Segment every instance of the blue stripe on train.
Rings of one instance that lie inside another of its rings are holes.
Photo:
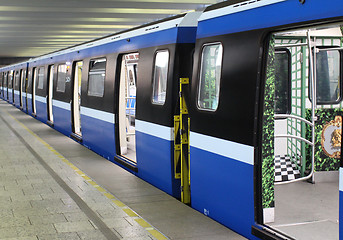
[[[176,180],[174,177],[174,167],[172,155],[173,153],[173,141],[170,141],[137,131],[136,132],[136,146],[138,159],[137,160],[138,172],[138,176],[148,182],[160,189],[173,196],[180,199],[180,180]]]
[[[13,103],[13,96],[12,89],[9,89],[8,92],[8,101],[9,103]]]
[[[72,132],[71,125],[71,114],[70,110],[67,110],[63,108],[58,107],[53,105],[54,126],[55,129],[65,135],[70,136],[71,132]]]
[[[114,130],[115,128],[114,124],[98,119],[81,114],[81,122],[82,140],[82,144],[88,148],[92,149],[95,152],[109,160],[113,161],[114,155],[116,151],[115,148],[115,134]]]
[[[342,0],[332,0],[328,2],[324,2],[321,0],[316,0],[306,1],[303,5],[297,0],[288,0],[282,2],[241,12],[222,16],[206,20],[199,22],[197,34],[197,38],[209,37],[219,35],[252,30],[257,29],[266,28],[294,23],[311,21],[312,20],[323,19],[337,17],[342,17],[343,5]]]
[[[40,101],[36,100],[36,115],[37,119],[44,123],[48,122],[47,121],[47,107],[46,103],[44,103]]]
[[[20,96],[21,95],[14,93],[14,99],[15,97],[14,102],[16,107],[19,108],[20,108]]]
[[[226,226],[250,239],[258,239],[251,234],[251,226],[255,224],[254,217],[254,166],[250,164],[245,163],[229,158],[203,150],[191,146],[190,152],[191,158],[191,170],[190,174],[191,180],[191,197],[192,207]]]

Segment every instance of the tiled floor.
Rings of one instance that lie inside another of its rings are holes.
[[[127,239],[134,240],[169,239],[219,239],[245,239],[214,221],[199,213],[112,163],[22,112],[0,99],[0,239],[18,239],[33,240],[52,239]]]
[[[292,180],[296,179],[300,177],[300,172],[294,161],[292,161],[290,157],[286,155],[287,156],[282,156],[279,155],[275,156],[275,182],[279,182]]]

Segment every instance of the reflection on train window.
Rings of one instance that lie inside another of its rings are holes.
[[[13,71],[9,71],[8,74],[8,87],[11,88],[12,88],[13,75]]]
[[[317,52],[316,57],[316,79],[317,85],[316,89],[317,95],[317,104],[332,104],[339,103],[341,96],[341,62],[340,52],[337,50],[322,49],[322,51],[319,47],[319,52]],[[311,100],[311,90],[309,94]]]
[[[22,85],[21,88],[22,86],[22,91],[25,92],[26,92],[26,87],[25,87],[27,79],[26,81],[26,70],[22,70],[22,77],[21,75],[22,81],[21,80]]]
[[[7,87],[8,81],[8,75],[5,71],[4,76],[3,86],[6,87]]]
[[[204,46],[202,51],[201,68],[199,87],[198,98],[197,104],[199,109],[214,111],[217,109],[219,100],[219,94],[221,73],[222,59],[222,55],[223,51],[222,44],[218,43],[217,43]]]
[[[291,67],[290,63],[291,55],[288,49],[277,51],[275,53],[275,104],[274,106],[275,110],[275,114],[289,114],[291,109],[291,98],[290,94],[291,84],[291,75],[290,67]]]
[[[90,65],[88,79],[88,95],[90,96],[103,97],[104,93],[105,69],[106,71],[106,60],[107,59],[104,58],[100,59],[90,60]]]
[[[17,71],[15,73],[15,85],[14,83],[15,89],[18,89],[20,80],[20,73],[21,72]]]
[[[59,92],[65,92],[67,77],[68,77],[67,72],[68,74],[68,66],[65,64],[60,64],[62,65],[58,65],[57,80],[57,86],[56,91]]]
[[[38,71],[38,89],[43,89],[44,87],[44,67],[40,67]]]
[[[168,71],[169,57],[169,52],[168,50],[164,50],[162,51],[158,51],[155,56],[154,76],[153,83],[153,94],[152,99],[153,103],[161,105],[165,104],[164,103],[166,98],[167,78]]]

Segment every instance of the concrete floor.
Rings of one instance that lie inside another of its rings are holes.
[[[0,143],[0,169],[1,173],[0,194],[0,217],[12,217],[8,224],[0,223],[0,239],[110,239],[129,239],[133,240],[144,239],[163,239],[204,240],[245,239],[239,235],[191,208],[91,151],[7,103],[0,99]],[[18,139],[14,132],[18,134],[28,146],[32,148],[31,153]],[[68,193],[62,186],[66,185],[71,189]],[[32,192],[28,198],[25,192]],[[80,176],[80,169],[85,175]],[[39,137],[33,136],[30,130]],[[6,124],[15,130],[9,129]],[[58,151],[54,153],[52,149]],[[43,165],[48,165],[46,169]],[[47,168],[51,168],[50,173]]]
[[[338,179],[334,182],[324,182],[312,184],[307,182],[300,182],[283,185],[279,185],[275,186],[275,222],[269,225],[297,239],[307,239],[320,240],[324,239],[328,240],[335,239],[339,239],[338,235],[339,227],[338,221],[339,215],[339,194]]]

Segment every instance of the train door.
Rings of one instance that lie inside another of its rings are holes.
[[[117,146],[117,154],[122,156],[136,163],[136,146],[135,125],[136,103],[136,87],[137,69],[139,57],[139,53],[130,53],[122,56],[121,62],[120,75],[120,80],[118,89],[118,93],[119,98],[118,103],[118,119],[117,123],[118,123],[116,134],[119,141],[119,146]]]
[[[342,34],[338,25],[282,32],[274,34],[270,43],[266,74],[265,97],[262,142],[262,194],[263,220],[269,230],[280,236],[289,236],[295,239],[338,239],[339,226],[338,173],[340,162],[342,122],[343,107],[342,100],[342,38]]]
[[[48,68],[48,91],[47,102],[48,118],[48,122],[51,126],[53,123],[53,92],[54,74],[54,65],[50,65]]]
[[[6,71],[4,74],[4,78],[3,82],[4,92],[3,90],[4,94],[4,100],[8,100],[8,74]]]
[[[32,86],[32,113],[35,117],[36,113],[36,90],[37,74],[37,68],[35,68],[33,69]]]
[[[23,110],[27,111],[27,93],[26,89],[27,79],[27,70],[25,69],[22,71],[23,75],[22,73],[21,88],[21,105]]]
[[[8,101],[11,103],[13,103],[13,91],[14,93],[13,89],[14,91],[13,86],[13,72],[12,70],[8,72]]]
[[[80,137],[82,136],[81,127],[81,118],[80,114],[81,102],[81,83],[82,73],[83,61],[79,61],[74,63],[74,71],[73,84],[73,88],[72,111],[73,117],[72,115],[73,129],[73,133],[79,136]]]
[[[19,100],[19,96],[20,80],[21,70],[16,70],[18,71],[15,71],[13,87],[13,104],[19,106],[20,101]]]
[[[3,98],[3,84],[4,74],[5,73],[1,72],[0,81],[0,97]]]
[[[23,84],[25,80],[24,79],[24,71],[26,70],[20,70],[20,74],[19,89],[19,105],[22,110],[23,108]]]

